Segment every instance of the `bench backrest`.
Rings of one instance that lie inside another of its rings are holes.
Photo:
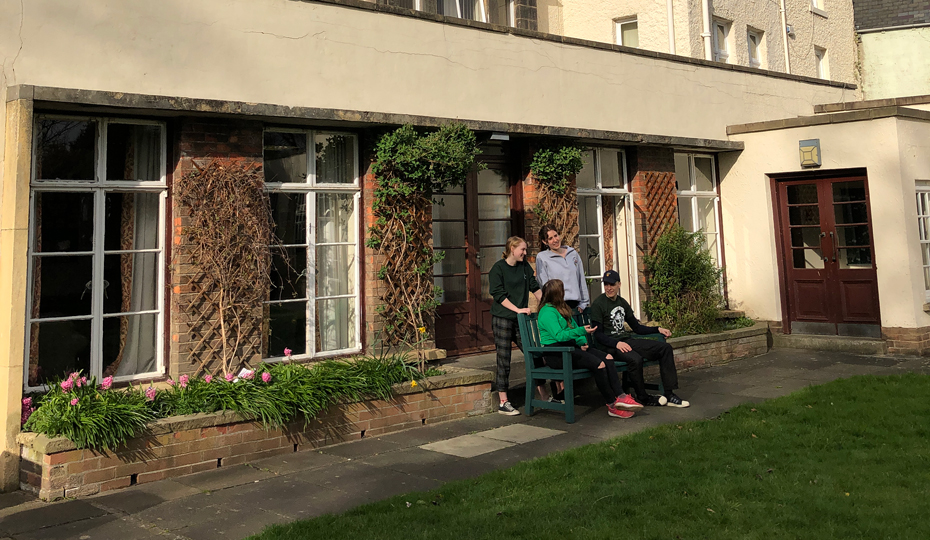
[[[537,313],[532,313],[530,314],[518,314],[518,322],[520,335],[524,348],[529,347],[537,347],[541,346],[538,328],[537,317]]]

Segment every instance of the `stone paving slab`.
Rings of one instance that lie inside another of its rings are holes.
[[[143,484],[116,491],[112,491],[87,500],[96,506],[112,511],[130,514],[137,513],[167,501],[179,499],[200,493],[202,490],[180,483],[172,479]]]
[[[323,448],[319,450],[321,453],[351,459],[356,459],[361,457],[379,454],[397,450],[401,448],[400,444],[379,438],[363,439]]]
[[[154,528],[148,528],[136,523],[121,518],[120,516],[110,514],[93,518],[40,529],[25,533],[16,536],[17,540],[89,540],[101,538],[116,538],[138,540],[165,540],[162,532]]]
[[[10,514],[4,517],[0,529],[3,533],[14,537],[25,532],[104,516],[107,512],[87,502],[78,500],[70,500],[55,504],[47,504],[16,513]]]
[[[486,438],[479,435],[463,435],[458,437],[421,446],[421,449],[442,453],[464,458],[471,458],[479,455],[514,446],[514,443]]]
[[[255,482],[272,477],[274,473],[256,468],[249,465],[234,465],[175,478],[175,482],[194,488],[200,491],[213,491]]]
[[[497,428],[480,433],[480,436],[487,438],[518,444],[530,443],[531,442],[565,433],[565,430],[558,430],[550,429],[524,424],[513,424],[511,425]]]
[[[314,450],[310,450],[270,457],[255,461],[250,464],[253,467],[260,470],[269,471],[277,475],[291,474],[303,471],[308,471],[347,461],[347,458],[339,456],[327,454]]]

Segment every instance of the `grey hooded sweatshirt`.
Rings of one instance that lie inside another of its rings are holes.
[[[580,256],[572,247],[562,246],[567,250],[564,258],[548,249],[540,252],[536,259],[536,275],[537,281],[541,287],[551,279],[558,279],[563,282],[566,301],[578,301],[580,308],[585,309],[590,303],[589,296],[582,263]]]

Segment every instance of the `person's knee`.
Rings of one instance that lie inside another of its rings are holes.
[[[597,369],[605,369],[606,367],[604,362],[603,361],[598,365]]]

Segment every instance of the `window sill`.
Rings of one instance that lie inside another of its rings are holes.
[[[811,6],[810,10],[813,14],[818,15],[824,18],[828,18],[828,14],[825,10],[812,6]]]

